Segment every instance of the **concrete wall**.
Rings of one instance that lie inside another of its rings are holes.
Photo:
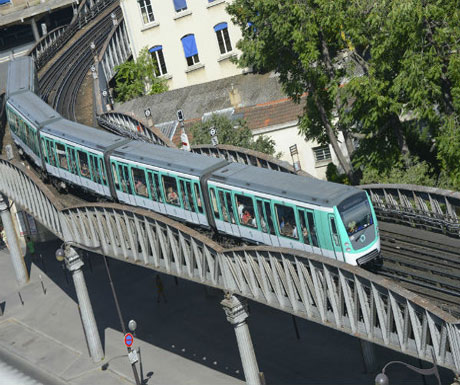
[[[233,55],[239,54],[235,47],[237,42],[241,37],[240,29],[232,24],[229,16],[225,10],[228,1],[222,0],[216,0],[209,4],[207,0],[187,0],[188,10],[176,13],[172,0],[151,1],[155,22],[144,25],[138,0],[121,0],[122,9],[127,25],[133,55],[136,58],[143,47],[151,48],[157,45],[162,45],[165,62],[168,74],[164,76],[168,81],[170,90],[219,79],[243,73],[242,69],[238,68],[228,60]],[[180,38],[188,34],[194,34],[201,66],[192,66],[197,68],[191,71],[187,64]],[[222,22],[227,22],[231,44],[233,49],[230,54],[221,55],[213,27]]]

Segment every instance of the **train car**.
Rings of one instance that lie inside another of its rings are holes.
[[[319,254],[352,264],[363,264],[377,258],[380,251],[380,245],[376,217],[369,199],[366,193],[354,187],[332,183],[311,178],[276,172],[252,166],[233,163],[214,171],[208,181],[208,192],[211,204],[211,211],[218,231],[251,241],[275,246],[299,249]]]
[[[20,150],[20,154],[26,154],[33,162],[37,166],[44,169],[43,161],[39,143],[39,132],[45,124],[63,119],[60,115],[34,93],[29,91],[24,92],[10,96],[7,101],[6,110],[7,117],[11,133],[13,140]]]
[[[95,193],[106,198],[112,198],[112,178],[108,174],[104,155],[113,148],[123,145],[130,140],[68,120],[62,119],[45,125],[40,132],[40,139],[43,152],[44,164],[47,173],[57,179],[67,183]],[[59,186],[64,189],[67,187],[64,183]]]
[[[227,164],[224,160],[199,155],[183,151],[136,141],[133,141],[125,145],[114,149],[110,156],[110,165],[114,181],[117,201],[150,209],[178,219],[206,227],[214,227],[213,223],[208,221],[205,196],[203,196],[205,181],[210,172]]]
[[[19,93],[27,91],[33,92],[35,93],[38,89],[38,80],[37,80],[35,64],[33,58],[29,56],[22,56],[9,62],[8,67],[6,94],[7,98]]]

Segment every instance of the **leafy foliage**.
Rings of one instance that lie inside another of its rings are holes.
[[[274,156],[275,152],[275,143],[273,139],[262,135],[255,140],[253,139],[251,131],[244,120],[233,120],[221,115],[214,114],[205,122],[196,123],[191,129],[192,139],[192,144],[209,144],[211,139],[209,131],[212,126],[217,130],[217,136],[220,144],[226,144],[254,150]],[[280,157],[282,153],[278,153],[276,157]]]
[[[241,27],[243,38],[237,46],[243,53],[237,61],[240,66],[253,66],[256,70],[277,71],[285,92],[296,101],[306,100],[300,130],[307,139],[315,139],[321,143],[331,143],[338,158],[342,169],[355,184],[358,169],[363,171],[364,181],[387,180],[396,176],[408,181],[432,184],[449,178],[460,189],[460,143],[458,137],[460,118],[460,8],[457,0],[375,0],[284,0],[236,0],[227,8],[234,22]],[[351,158],[338,146],[340,132]],[[352,143],[352,138],[360,140],[357,148]]]
[[[151,95],[164,92],[168,90],[168,88],[165,80],[155,76],[157,65],[146,47],[140,51],[137,61],[130,60],[115,67],[116,74],[115,77],[116,84],[115,89],[115,98],[117,102],[124,102],[146,94]]]

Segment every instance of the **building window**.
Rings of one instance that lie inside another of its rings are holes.
[[[328,145],[324,145],[326,146],[322,146],[316,147],[312,149],[314,153],[315,159],[316,162],[320,162],[327,161],[331,160],[331,154],[330,149]]]
[[[232,51],[232,48],[228,32],[228,28],[227,23],[224,22],[219,24],[214,27],[214,29],[216,33],[220,51],[221,55],[229,52]]]
[[[175,9],[176,12],[180,12],[185,10],[187,9],[187,5],[186,0],[173,0]]]
[[[155,20],[150,0],[138,0],[138,1],[141,11],[142,16],[143,24],[148,24],[154,22]]]
[[[159,45],[154,47],[149,50],[156,66],[155,72],[155,76],[161,76],[167,74],[167,70],[161,45]]]
[[[185,36],[181,39],[184,51],[185,56],[187,61],[187,65],[190,66],[197,64],[199,61],[198,53],[194,35],[190,34]]]

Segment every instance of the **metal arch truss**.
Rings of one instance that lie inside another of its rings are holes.
[[[265,168],[272,170],[294,174],[296,174],[294,167],[287,162],[279,160],[269,155],[257,151],[229,145],[219,145],[215,146],[207,145],[194,145],[191,150],[192,152],[204,155],[211,156],[218,158],[222,158],[232,162],[236,162],[249,165]],[[311,176],[311,175],[302,170],[296,173],[303,176]]]
[[[451,236],[460,237],[460,225],[457,213],[460,213],[460,193],[431,187],[413,185],[391,184],[388,185],[378,184],[372,185],[364,185],[359,187],[366,190],[369,194],[371,198],[378,218],[387,221],[396,221],[406,225],[422,227],[426,229],[441,231]]]
[[[103,70],[106,82],[108,84],[115,74],[114,68],[128,60],[132,54],[128,34],[126,28],[126,24],[123,17],[122,17],[113,28],[111,32],[107,38],[106,43],[102,49],[99,57],[99,61],[102,65]]]
[[[433,349],[438,364],[460,372],[460,321],[414,294],[398,286],[393,282],[358,268],[327,258],[295,250],[264,247],[251,247],[232,249],[224,249],[209,239],[181,224],[146,210],[115,204],[96,204],[65,208],[29,170],[19,168],[4,160],[0,160],[0,174],[5,176],[0,179],[0,191],[26,210],[51,231],[65,240],[73,242],[83,248],[99,248],[108,256],[237,294],[281,310],[389,348],[401,352],[430,361]]]
[[[161,131],[154,127],[148,127],[146,123],[123,113],[115,112],[107,112],[97,116],[98,124],[104,128],[116,134],[151,143],[171,147],[176,147]]]

